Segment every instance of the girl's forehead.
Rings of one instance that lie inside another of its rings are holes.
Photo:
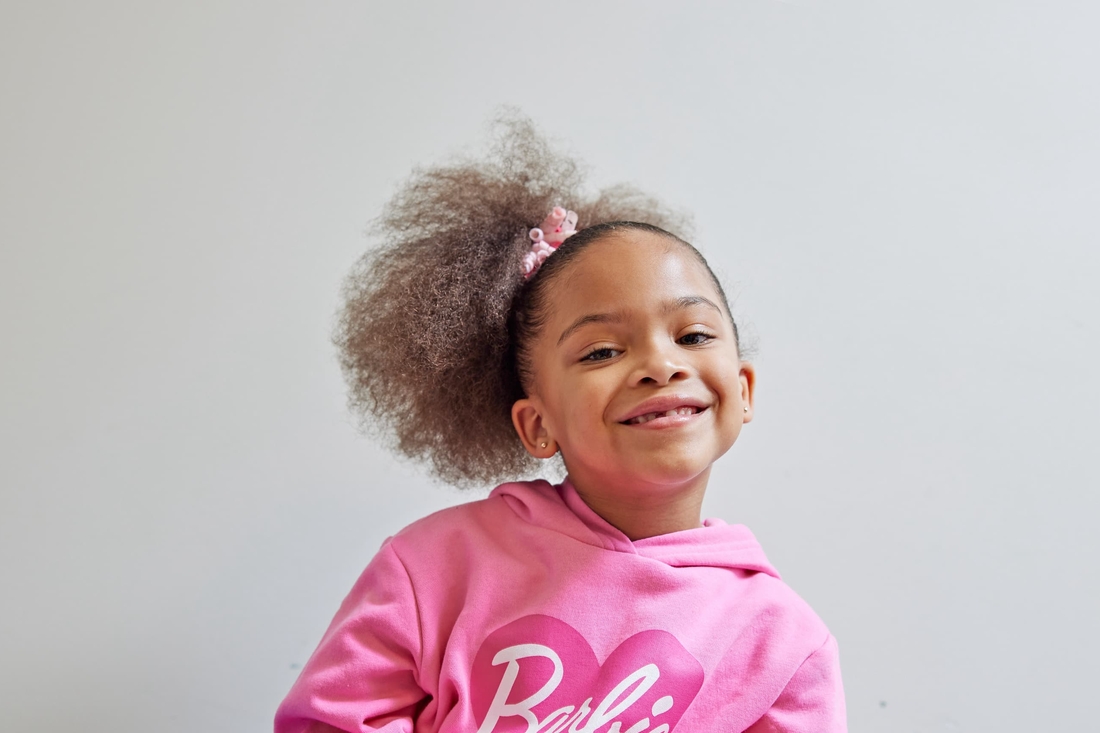
[[[593,243],[577,257],[559,282],[554,294],[557,306],[566,310],[602,305],[642,304],[676,298],[699,296],[717,300],[721,298],[706,268],[694,253],[678,242],[667,237],[642,231],[627,231]]]

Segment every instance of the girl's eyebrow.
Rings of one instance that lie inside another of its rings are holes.
[[[626,319],[622,312],[615,312],[613,313],[600,313],[584,315],[576,320],[568,327],[563,331],[556,345],[560,346],[568,336],[583,326],[592,323],[619,323]]]
[[[665,304],[663,311],[667,314],[675,311],[685,309],[697,305],[705,305],[711,307],[721,315],[725,312],[720,307],[708,298],[701,296],[685,296]]]
[[[558,347],[573,333],[580,328],[591,323],[621,323],[627,317],[620,311],[615,312],[588,314],[580,317],[567,327],[562,333],[557,343]],[[723,311],[711,300],[702,296],[684,296],[674,300],[666,301],[661,308],[661,312],[666,315],[698,305],[709,306],[722,315]]]

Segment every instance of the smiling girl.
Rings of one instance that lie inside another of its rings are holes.
[[[727,452],[753,414],[754,368],[741,359],[738,331],[723,289],[701,254],[682,237],[684,223],[632,188],[615,187],[591,199],[582,196],[576,164],[552,152],[524,121],[510,121],[489,158],[418,171],[392,201],[378,223],[384,243],[361,260],[349,278],[337,340],[355,411],[385,435],[399,453],[424,462],[438,478],[460,485],[500,484],[489,497],[432,514],[389,538],[356,583],[275,718],[276,733],[336,731],[591,733],[830,732],[847,730],[836,642],[812,610],[784,584],[747,528],[700,516],[713,462]],[[565,465],[564,481],[516,481],[551,459]]]

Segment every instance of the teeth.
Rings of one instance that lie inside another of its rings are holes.
[[[692,407],[683,407],[661,412],[648,413],[631,419],[626,422],[629,424],[643,424],[659,417],[669,417],[679,415],[691,415],[698,412],[698,408]]]

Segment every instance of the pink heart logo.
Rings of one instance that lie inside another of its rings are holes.
[[[531,615],[516,620],[491,633],[482,644],[474,660],[471,678],[471,705],[481,733],[670,733],[701,688],[704,676],[702,666],[673,635],[661,630],[645,630],[624,640],[601,665],[587,641],[570,625],[546,615]]]

